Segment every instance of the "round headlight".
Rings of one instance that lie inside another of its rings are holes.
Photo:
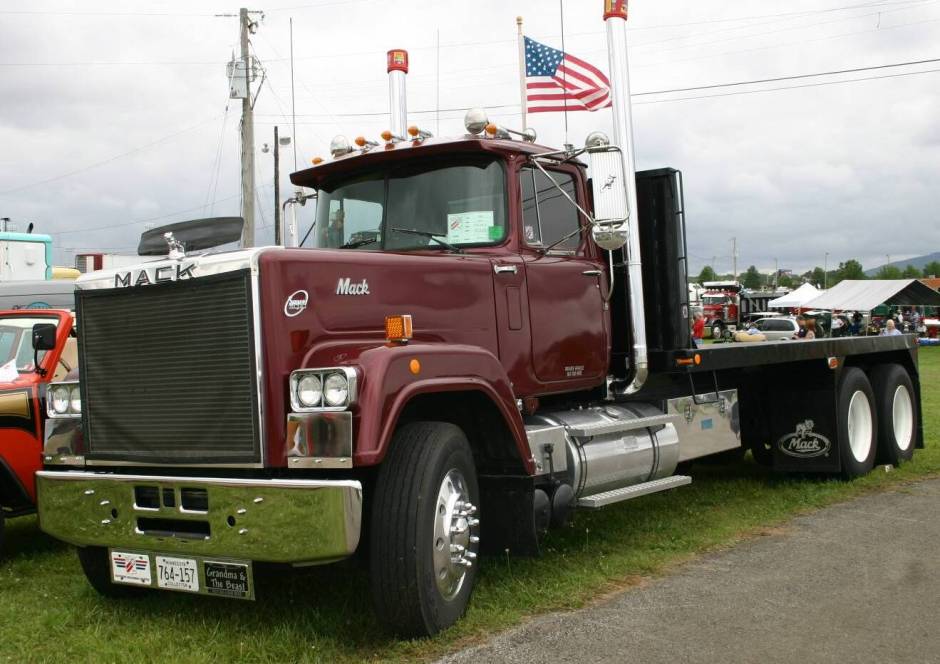
[[[70,389],[66,386],[57,386],[52,389],[52,403],[53,411],[58,414],[65,414],[68,410],[70,398]]]
[[[80,389],[78,385],[72,387],[70,391],[69,405],[70,405],[72,412],[76,413],[76,414],[81,412],[81,400]]]
[[[322,386],[319,376],[310,374],[305,376],[298,381],[297,392],[297,396],[301,405],[305,407],[315,407],[320,405],[322,394]]]
[[[348,397],[348,382],[346,376],[341,373],[332,373],[325,379],[324,392],[325,400],[327,405],[334,407],[345,405]]]

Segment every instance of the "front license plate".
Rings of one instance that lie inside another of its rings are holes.
[[[197,561],[193,559],[162,556],[157,555],[156,560],[157,585],[161,588],[194,592],[199,592],[199,579]]]
[[[111,550],[110,554],[111,564],[111,573],[113,582],[134,585],[151,586],[151,568],[149,555]]]
[[[204,561],[205,593],[232,598],[251,599],[251,586],[249,564],[225,562]]]

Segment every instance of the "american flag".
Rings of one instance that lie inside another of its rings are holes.
[[[572,55],[525,37],[526,86],[527,92],[527,112],[575,111],[582,110],[594,111],[611,106],[609,79],[596,67]]]

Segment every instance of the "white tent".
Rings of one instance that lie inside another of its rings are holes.
[[[804,307],[806,303],[824,293],[809,283],[805,283],[795,290],[771,301],[767,304],[771,308],[799,308]]]
[[[803,305],[815,309],[869,311],[882,304],[905,306],[940,306],[940,294],[916,279],[900,280],[849,280],[843,281]]]

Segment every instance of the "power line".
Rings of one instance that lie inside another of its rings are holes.
[[[204,204],[153,217],[114,224],[105,225],[91,228],[84,228],[73,230],[50,232],[49,235],[57,236],[78,233],[127,227],[164,219],[178,215],[204,209],[208,206]],[[215,200],[214,202],[220,202],[230,200],[241,197],[241,192]],[[268,188],[274,185],[266,184],[256,187],[256,191],[260,189]]]
[[[865,77],[835,81],[831,81],[753,90],[746,90],[710,95],[704,95],[658,100],[652,100],[637,102],[637,105],[655,104],[689,100],[704,99],[715,97],[724,97],[769,92],[804,88],[819,87],[874,80],[893,78],[940,72],[940,68],[910,72],[904,72],[880,76]]]
[[[845,69],[759,79],[755,79],[687,87],[633,93],[630,97],[638,97],[730,87],[749,85],[788,80],[795,80],[816,77],[885,69],[906,66],[910,66],[940,62],[940,58],[933,58],[904,62]],[[345,113],[335,114],[330,117],[370,117],[387,115],[387,111],[375,112]],[[494,109],[517,108],[518,104],[487,105],[487,109]],[[437,109],[426,109],[422,110],[409,111],[409,114],[426,114],[435,113]],[[454,108],[440,109],[441,112],[450,112],[465,111],[467,108]],[[324,117],[316,114],[308,114],[299,117]],[[847,83],[856,80],[871,80],[869,79],[850,79]],[[839,83],[844,81],[831,81],[827,83]],[[904,75],[908,75],[921,72],[909,72]]]
[[[738,86],[802,79],[816,77],[860,72],[940,62],[940,58],[920,60],[846,69],[804,74],[783,76],[777,77],[706,85],[700,86],[634,93],[632,97],[655,95],[702,90]]]
[[[219,114],[183,129],[127,151],[87,165],[77,169],[35,182],[0,191],[0,196],[18,192],[38,186],[58,181],[107,164],[124,157],[132,155],[186,133],[223,117]]]

